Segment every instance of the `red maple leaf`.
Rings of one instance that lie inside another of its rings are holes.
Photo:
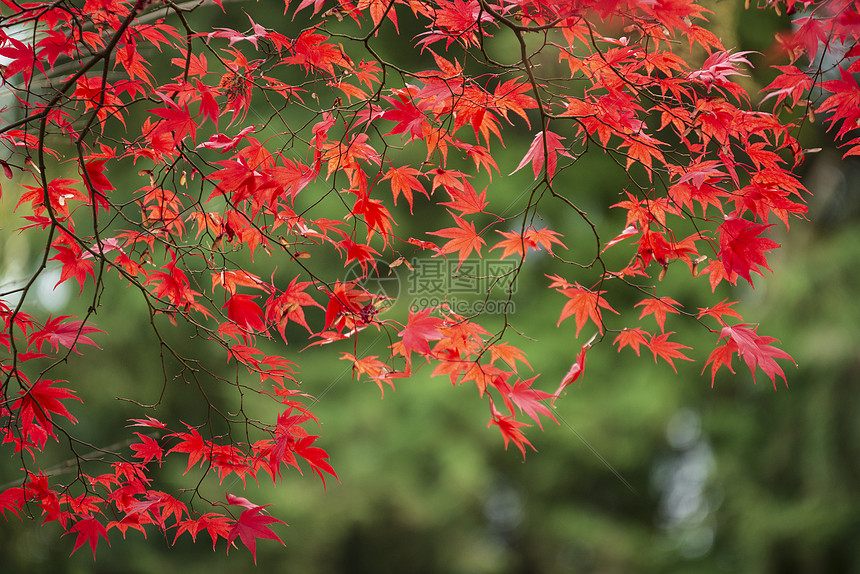
[[[716,348],[709,357],[705,365],[712,364],[712,386],[716,372],[721,366],[725,365],[733,372],[731,365],[732,354],[736,352],[742,357],[750,369],[755,383],[755,373],[756,367],[761,368],[771,380],[775,390],[776,386],[775,380],[776,376],[782,377],[787,387],[787,380],[781,367],[776,363],[775,359],[786,359],[794,361],[788,353],[770,345],[777,339],[770,337],[757,335],[757,326],[750,329],[748,323],[731,326],[726,326],[721,329],[720,340],[727,339],[725,344]]]
[[[606,291],[591,291],[576,283],[575,286],[556,290],[569,298],[562,309],[557,325],[570,316],[575,316],[577,337],[588,319],[592,320],[597,327],[600,333],[603,333],[603,325],[601,307],[618,314],[601,295]]]
[[[537,422],[542,430],[541,414],[557,423],[545,401],[552,399],[554,395],[532,387],[533,382],[538,378],[536,376],[526,380],[519,380],[512,386],[503,381],[494,382],[493,386],[498,389],[509,410],[514,414],[514,405],[522,412]]]
[[[822,113],[831,112],[832,114],[827,120],[830,125],[829,130],[841,119],[843,123],[836,136],[840,138],[856,127],[860,114],[857,107],[860,102],[860,87],[852,74],[840,67],[839,69],[841,78],[837,80],[830,80],[823,83],[823,87],[833,93],[826,100],[817,107],[817,111]]]
[[[169,101],[165,101],[167,107],[148,110],[165,121],[159,123],[155,129],[169,131],[173,132],[174,145],[178,145],[187,135],[191,136],[192,142],[196,141],[196,130],[198,126],[191,115],[187,105],[181,107],[175,105]]]
[[[371,355],[360,359],[349,353],[342,353],[341,360],[350,360],[353,364],[353,375],[359,377],[364,374],[374,380],[382,393],[382,398],[384,398],[384,389],[383,382],[388,384],[394,391],[395,387],[390,374],[392,370],[388,365],[378,359],[378,355]]]
[[[528,126],[530,121],[524,109],[533,109],[538,107],[536,100],[525,93],[532,91],[532,86],[527,82],[519,82],[519,78],[514,78],[498,84],[494,90],[495,105],[499,108],[500,113],[508,120],[507,112],[511,111],[515,113],[525,120]]]
[[[703,64],[701,69],[690,73],[689,78],[701,81],[707,86],[718,85],[724,85],[729,82],[728,77],[734,75],[746,76],[736,68],[740,64],[745,64],[751,67],[750,63],[744,56],[753,52],[749,51],[743,51],[732,54],[731,51],[721,51],[715,52],[708,57]]]
[[[134,434],[138,436],[141,442],[131,444],[130,447],[134,452],[134,456],[142,459],[142,465],[150,462],[153,458],[157,459],[160,467],[162,462],[163,450],[156,440],[151,437],[135,432]]]
[[[399,195],[403,194],[409,205],[411,214],[413,211],[413,191],[417,191],[430,198],[424,187],[416,176],[423,175],[419,170],[408,166],[402,166],[398,168],[390,167],[382,179],[389,179],[393,196],[395,206]]]
[[[455,220],[457,227],[446,228],[435,232],[429,232],[430,234],[451,239],[445,245],[441,247],[441,253],[444,254],[455,252],[459,252],[459,261],[458,268],[474,249],[480,256],[480,247],[486,244],[484,240],[476,231],[474,222],[467,222],[460,217],[452,213],[451,215]]]
[[[662,332],[665,331],[664,327],[667,313],[679,314],[680,303],[669,297],[650,297],[637,303],[634,307],[644,306],[639,318],[641,319],[650,314],[653,314]]]
[[[532,142],[528,151],[512,174],[520,170],[528,163],[532,164],[533,172],[536,180],[546,161],[547,176],[551,179],[553,177],[557,166],[558,155],[562,155],[570,158],[571,156],[562,143],[563,137],[559,136],[552,131],[542,131],[537,133]]]
[[[737,351],[737,345],[729,338],[725,343],[716,347],[709,356],[702,371],[702,374],[709,364],[711,364],[712,382],[712,387],[714,386],[716,373],[722,366],[726,366],[733,375],[735,372],[732,366],[732,360],[733,356]]]
[[[25,489],[19,486],[17,487],[11,487],[1,492],[0,493],[0,513],[4,518],[6,517],[5,512],[8,510],[12,512],[16,517],[20,517],[18,511],[22,509],[27,499]]]
[[[438,204],[443,205],[460,212],[461,215],[483,212],[488,203],[486,197],[486,187],[480,194],[464,179],[460,185],[456,186],[444,186],[445,190],[451,198],[451,202],[441,202]]]
[[[513,442],[521,452],[525,460],[525,445],[529,446],[534,450],[533,446],[528,440],[520,429],[523,427],[529,427],[530,425],[517,421],[513,415],[504,415],[497,410],[490,399],[492,414],[492,418],[488,424],[488,428],[493,425],[497,426],[501,432],[506,450],[510,442]]]
[[[791,97],[791,106],[797,105],[801,98],[812,86],[812,80],[805,72],[792,65],[781,66],[777,65],[772,67],[782,72],[768,86],[759,91],[768,93],[761,101],[762,103],[767,100],[774,97],[776,98],[775,108],[779,107],[780,103],[787,98]]]
[[[675,332],[669,332],[658,335],[652,335],[651,339],[646,344],[652,352],[656,363],[658,356],[665,359],[672,367],[677,374],[677,370],[673,362],[674,358],[691,361],[691,359],[683,354],[679,349],[690,349],[690,347],[674,342],[668,340],[669,336]]]
[[[213,513],[207,513],[194,520],[189,519],[178,523],[177,527],[177,531],[175,539],[184,532],[191,534],[193,540],[196,541],[196,537],[199,531],[205,528],[212,541],[214,550],[219,537],[227,538],[231,530],[232,521],[227,517],[221,514]]]
[[[237,147],[240,142],[256,130],[255,126],[248,126],[243,129],[233,138],[221,133],[217,133],[213,135],[205,142],[197,145],[197,148],[216,149],[222,152],[231,151]]]
[[[618,344],[618,351],[619,351],[628,345],[639,357],[640,353],[640,345],[644,344],[648,346],[648,340],[645,336],[650,334],[639,328],[632,328],[634,329],[625,328],[620,332],[613,341],[613,344]]]
[[[45,72],[41,59],[37,59],[33,46],[20,41],[11,35],[7,35],[4,30],[3,37],[3,42],[9,44],[0,48],[0,56],[8,60],[3,71],[3,78],[7,81],[11,79],[17,72],[22,72],[25,85],[29,85],[34,72],[37,68],[44,76]],[[44,54],[42,50],[39,55],[41,58]]]
[[[396,126],[386,135],[398,134],[408,132],[410,141],[414,139],[424,139],[423,128],[427,121],[424,111],[429,107],[429,103],[420,100],[416,106],[412,93],[407,88],[393,92],[398,98],[382,97],[394,107],[382,115],[383,119],[397,122]]]
[[[307,322],[303,308],[307,306],[323,307],[304,291],[313,283],[297,281],[300,277],[296,276],[290,283],[281,295],[272,294],[266,304],[266,320],[276,325],[284,341],[286,341],[286,324],[291,320],[303,326],[309,332],[313,332]]]
[[[553,401],[560,396],[561,392],[581,377],[584,371],[584,365],[586,357],[586,352],[591,346],[591,344],[596,336],[596,333],[587,344],[583,344],[576,360],[571,367],[568,372],[563,378],[558,388],[552,396],[553,397]]]
[[[49,436],[53,436],[53,428],[52,421],[53,415],[59,415],[65,417],[73,423],[77,423],[77,419],[69,412],[62,401],[69,399],[82,400],[69,389],[60,387],[53,387],[57,383],[66,381],[55,381],[44,379],[40,379],[28,389],[19,391],[21,397],[15,401],[12,408],[19,408],[25,425],[36,419]]]
[[[78,353],[77,344],[90,345],[101,348],[86,335],[97,332],[105,333],[100,329],[87,325],[82,321],[70,321],[62,322],[74,316],[61,316],[54,318],[49,317],[44,328],[33,333],[30,337],[27,348],[33,347],[39,350],[47,342],[51,347],[53,352],[57,352],[60,346],[70,349]]]
[[[76,522],[66,533],[77,532],[77,536],[74,547],[71,554],[72,554],[85,543],[89,544],[92,550],[94,560],[99,537],[103,537],[110,547],[110,542],[108,538],[105,526],[95,518],[91,516],[86,516]]]
[[[237,537],[251,552],[256,565],[256,540],[259,538],[276,540],[282,544],[284,544],[282,540],[274,533],[268,525],[274,523],[279,523],[286,524],[282,521],[270,516],[260,514],[268,504],[244,510],[238,519],[232,526],[226,537],[228,544],[228,554],[229,548]]]
[[[732,316],[741,319],[741,315],[730,307],[738,302],[736,301],[728,302],[725,298],[724,300],[710,308],[700,308],[697,317],[699,319],[707,315],[715,318],[720,324],[725,325],[724,316]]]
[[[319,437],[311,435],[297,440],[294,446],[294,451],[296,455],[304,459],[310,466],[312,470],[322,481],[325,488],[325,472],[339,480],[334,470],[328,462],[328,454],[323,448],[312,446]]]
[[[602,252],[616,244],[617,244],[626,239],[634,236],[639,233],[639,229],[636,222],[634,222],[626,227],[621,233],[607,243],[603,248]]]
[[[290,52],[294,55],[283,58],[282,63],[287,64],[296,64],[302,66],[307,73],[312,70],[325,71],[331,76],[335,76],[334,65],[350,68],[350,63],[344,56],[342,49],[338,46],[325,42],[328,37],[317,32],[316,27],[303,31],[290,47]]]
[[[402,340],[402,348],[407,358],[413,349],[422,355],[430,355],[430,350],[428,341],[441,339],[443,335],[439,329],[443,324],[443,320],[438,317],[430,317],[431,309],[425,309],[417,311],[410,310],[406,327],[398,333]]]
[[[758,237],[771,226],[764,224],[755,224],[736,215],[727,216],[719,228],[720,258],[727,274],[736,273],[748,281],[752,287],[751,270],[763,276],[759,266],[770,270],[766,259],[765,252],[780,247],[777,243],[770,239]]]
[[[87,275],[94,278],[94,264],[92,260],[82,257],[82,251],[80,247],[75,244],[70,247],[63,245],[54,246],[58,253],[50,259],[60,261],[63,265],[60,278],[55,287],[73,277],[76,279],[80,286],[81,294]]]
[[[235,294],[222,306],[227,308],[228,318],[244,330],[251,332],[257,331],[261,332],[266,330],[265,324],[262,311],[258,305],[252,301],[257,297],[243,294]]]
[[[515,369],[516,369],[516,361],[521,361],[531,369],[531,366],[525,357],[525,355],[522,350],[507,343],[502,342],[490,345],[491,357],[491,362],[495,362],[500,357],[506,364]]]
[[[275,166],[264,170],[265,174],[271,177],[273,182],[277,183],[278,195],[289,192],[291,200],[295,201],[297,195],[315,179],[318,174],[310,167],[305,165],[300,162],[287,159],[283,159],[284,166]]]
[[[185,475],[196,462],[208,456],[211,447],[207,446],[204,440],[197,430],[189,426],[189,433],[177,433],[173,435],[184,440],[169,450],[168,454],[175,452],[179,452],[188,454],[188,465],[184,473]]]
[[[516,232],[496,231],[506,238],[495,245],[490,249],[503,248],[502,259],[514,253],[524,256],[530,250],[534,250],[542,248],[552,253],[552,244],[554,243],[565,247],[563,243],[557,238],[560,234],[547,228],[537,229],[531,227],[522,235]]]
[[[147,415],[146,419],[128,419],[128,422],[135,423],[127,426],[147,427],[150,428],[167,429],[167,426],[162,422],[148,415]]]

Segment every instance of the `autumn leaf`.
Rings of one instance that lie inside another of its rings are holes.
[[[339,480],[336,473],[328,461],[328,454],[324,449],[311,445],[320,437],[314,436],[305,436],[296,442],[294,450],[295,454],[305,460],[310,466],[315,475],[319,477],[325,486],[325,474],[328,474]]]
[[[662,332],[666,331],[664,329],[667,313],[679,314],[680,303],[669,297],[649,297],[637,303],[634,307],[642,306],[643,308],[639,318],[641,319],[648,315],[653,314],[656,321]]]
[[[654,336],[639,328],[623,328],[613,341],[613,344],[617,344],[619,353],[624,347],[628,346],[635,352],[637,356],[640,356],[640,345],[644,345],[648,346],[649,342],[648,334],[652,338]]]
[[[71,528],[66,534],[74,532],[78,534],[71,555],[85,543],[89,544],[93,553],[93,558],[95,561],[95,554],[100,536],[105,539],[110,547],[110,543],[105,526],[95,518],[91,516],[85,516],[74,523]]]
[[[134,434],[140,439],[140,443],[133,443],[129,446],[134,452],[134,457],[141,458],[143,464],[150,462],[154,457],[158,462],[161,467],[163,454],[163,450],[156,440],[151,437],[135,432]]]
[[[233,521],[223,515],[215,513],[207,513],[194,520],[190,519],[179,522],[177,526],[177,532],[174,541],[175,542],[182,533],[187,532],[192,536],[192,540],[196,541],[196,536],[201,530],[205,529],[211,538],[214,552],[218,538],[226,538],[231,533]]]
[[[260,514],[268,504],[244,510],[231,528],[227,535],[228,550],[238,536],[241,541],[251,552],[256,565],[256,541],[258,538],[275,540],[279,542],[283,545],[283,541],[274,533],[268,525],[274,523],[287,524],[280,520],[266,515]]]
[[[187,106],[177,106],[166,100],[167,107],[148,110],[164,120],[162,129],[169,130],[173,135],[174,145],[178,145],[186,136],[190,136],[194,143],[196,139],[197,124],[193,119]]]
[[[704,62],[701,69],[690,73],[689,78],[701,81],[707,86],[718,85],[724,85],[728,80],[729,76],[737,75],[746,76],[737,68],[741,64],[745,64],[751,66],[750,62],[745,56],[753,52],[749,51],[745,51],[733,53],[730,51],[713,52]]]
[[[491,250],[500,248],[504,249],[500,258],[504,258],[512,254],[517,254],[523,257],[530,250],[535,250],[542,248],[551,253],[552,253],[552,244],[565,245],[557,238],[560,234],[554,231],[544,228],[538,230],[531,227],[522,235],[515,232],[509,232],[496,230],[506,238],[493,246]]]
[[[486,244],[484,240],[476,231],[474,222],[467,222],[463,219],[455,214],[451,214],[455,221],[457,227],[448,228],[433,232],[429,232],[430,234],[451,239],[445,245],[441,247],[441,254],[458,252],[459,260],[458,269],[473,250],[479,255],[481,247]]]
[[[423,355],[430,355],[429,341],[441,339],[443,336],[441,331],[439,330],[443,324],[443,319],[430,316],[432,309],[424,309],[417,311],[410,310],[406,327],[397,334],[402,340],[403,350],[407,357],[414,350]]]
[[[719,227],[720,258],[725,269],[728,274],[736,273],[748,281],[752,287],[751,270],[763,276],[760,266],[770,270],[766,259],[765,252],[778,248],[778,244],[772,240],[760,237],[770,226],[765,224],[755,224],[734,215],[727,217]]]
[[[413,213],[413,191],[419,192],[430,198],[423,185],[417,178],[417,176],[425,175],[416,169],[408,166],[403,166],[396,168],[392,166],[386,173],[382,180],[390,180],[391,187],[394,203],[396,206],[398,197],[402,193],[409,205],[410,213]]]
[[[490,345],[491,357],[491,362],[495,362],[497,359],[501,358],[506,364],[515,369],[517,360],[518,361],[522,362],[530,368],[531,366],[526,359],[523,351],[505,342]]]
[[[385,119],[398,123],[387,135],[399,134],[408,132],[410,141],[414,139],[423,139],[423,127],[427,120],[423,112],[429,107],[429,103],[422,101],[416,107],[412,94],[407,90],[395,90],[395,98],[383,97],[383,99],[393,106],[381,116]]]
[[[506,450],[511,441],[520,450],[525,460],[525,446],[530,446],[534,451],[534,448],[525,436],[521,429],[531,425],[517,421],[513,415],[504,415],[495,409],[491,402],[492,418],[488,424],[488,428],[495,425],[501,432]]]
[[[684,355],[680,349],[690,349],[690,347],[668,340],[669,336],[675,332],[670,332],[659,335],[652,335],[650,340],[646,344],[653,354],[656,363],[658,357],[662,358],[668,362],[677,374],[677,370],[672,359],[679,359],[692,361],[692,359]]]
[[[27,425],[33,420],[37,421],[49,436],[53,436],[53,416],[58,415],[64,417],[73,423],[78,421],[69,411],[62,401],[70,399],[74,399],[83,402],[80,398],[74,395],[71,389],[53,386],[63,381],[56,381],[41,379],[27,389],[18,391],[21,396],[13,404],[13,408],[20,409],[22,419]]]
[[[253,300],[257,297],[243,294],[233,294],[223,306],[227,309],[228,318],[244,330],[251,332],[261,332],[266,330],[265,323],[263,319],[263,313],[259,306]]]
[[[702,374],[709,364],[711,365],[712,383],[711,387],[713,388],[717,371],[724,366],[733,374],[735,374],[732,364],[733,355],[738,351],[737,345],[729,338],[725,343],[716,347],[710,354],[703,368]]]
[[[563,137],[559,136],[553,132],[546,130],[537,133],[532,142],[529,149],[517,167],[511,174],[512,175],[524,167],[526,164],[531,163],[535,179],[537,179],[546,162],[547,175],[550,180],[554,175],[557,167],[558,155],[573,157],[566,150],[562,143]]]
[[[544,416],[557,423],[546,402],[555,397],[549,393],[532,387],[537,376],[524,380],[519,380],[512,386],[502,381],[494,383],[494,387],[499,391],[509,410],[514,414],[514,406],[538,423],[539,428],[543,429],[540,417]]]
[[[726,326],[721,329],[719,340],[726,339],[726,343],[716,348],[709,357],[705,365],[712,364],[712,386],[717,369],[724,365],[734,372],[731,367],[731,356],[735,352],[744,359],[752,374],[754,383],[756,367],[760,368],[771,380],[775,390],[776,386],[775,378],[779,375],[788,386],[784,372],[775,359],[787,359],[795,362],[788,353],[770,345],[778,340],[771,337],[757,335],[757,326],[750,329],[748,323],[731,326]]]
[[[665,163],[665,159],[659,148],[660,141],[652,137],[643,134],[639,134],[634,137],[629,137],[621,145],[627,148],[627,156],[626,167],[628,171],[635,162],[641,165],[646,169],[650,182],[652,175],[652,159]]]
[[[579,353],[575,361],[567,373],[563,378],[558,388],[552,396],[554,402],[568,386],[580,378],[583,375],[586,356],[586,351],[591,348],[591,344],[596,337],[596,333],[586,344],[582,345]]]
[[[310,294],[305,292],[312,284],[308,282],[297,281],[300,277],[296,276],[279,296],[273,293],[267,301],[265,307],[266,321],[276,324],[283,340],[286,341],[286,327],[289,321],[293,321],[303,326],[309,333],[313,332],[307,322],[304,311],[304,307],[314,307],[323,308],[320,304],[316,302]]]
[[[55,247],[58,253],[50,259],[59,261],[63,264],[60,277],[55,287],[73,277],[76,279],[79,284],[81,294],[87,277],[88,276],[95,278],[94,271],[94,264],[92,260],[83,257],[81,248],[76,245],[72,247],[61,245]]]
[[[447,202],[440,202],[440,204],[460,212],[460,216],[475,213],[483,213],[488,204],[486,197],[486,187],[479,195],[476,191],[467,181],[463,180],[460,186],[445,186],[445,191],[451,196],[451,201]]]
[[[26,501],[25,489],[19,486],[17,487],[11,487],[0,492],[0,513],[4,518],[6,517],[5,512],[8,510],[17,517],[21,517],[20,516],[18,511],[22,509]]]
[[[601,308],[617,313],[602,296],[605,291],[591,291],[576,283],[573,287],[556,289],[569,299],[563,307],[558,321],[557,326],[568,317],[575,316],[576,326],[576,337],[589,319],[596,325],[601,334],[604,329]]]
[[[28,347],[39,349],[46,343],[50,345],[53,352],[57,352],[61,346],[78,353],[77,344],[89,345],[100,348],[88,335],[94,333],[106,333],[101,330],[86,324],[82,321],[65,321],[74,318],[73,316],[61,316],[54,318],[49,317],[43,328],[33,333],[29,338]]]
[[[133,426],[153,428],[162,429],[167,429],[166,424],[148,415],[145,419],[128,419],[128,422],[135,423],[127,426]]]
[[[183,474],[187,474],[190,469],[196,462],[205,460],[210,449],[206,444],[203,438],[196,429],[188,426],[189,432],[185,433],[177,433],[170,436],[182,439],[181,441],[168,451],[168,454],[175,452],[184,453],[188,455],[188,462],[186,470]]]
[[[639,229],[636,223],[632,223],[625,228],[621,233],[607,243],[603,248],[601,252],[606,251],[610,247],[638,234],[639,233]]]
[[[800,99],[812,86],[812,79],[805,73],[793,65],[780,66],[779,64],[772,67],[781,72],[771,83],[760,91],[768,94],[760,100],[762,103],[767,100],[773,98],[777,98],[774,107],[778,107],[787,98],[791,99],[791,106],[795,106],[799,103]]]
[[[38,69],[44,76],[45,72],[41,59],[37,59],[33,46],[29,45],[10,35],[4,33],[3,38],[4,44],[9,44],[0,48],[0,54],[4,59],[8,60],[3,71],[3,77],[8,80],[12,78],[17,72],[22,72],[25,85],[29,85],[31,81],[33,73]],[[40,57],[47,55],[42,52],[38,53]]]
[[[394,384],[391,378],[390,374],[392,370],[388,365],[378,359],[378,355],[372,355],[359,359],[349,353],[342,353],[341,359],[353,362],[353,372],[354,376],[366,375],[376,382],[384,399],[384,388],[383,383],[387,383],[393,391],[395,389]]]
[[[741,319],[741,315],[731,307],[739,302],[735,301],[729,302],[725,299],[712,307],[706,308],[700,308],[697,318],[701,318],[705,316],[710,316],[715,318],[721,325],[727,325],[723,319],[724,316],[729,316]]]
[[[230,295],[235,295],[238,286],[242,286],[260,289],[266,291],[270,291],[270,286],[262,282],[260,278],[244,270],[228,270],[212,274],[213,293],[215,286],[219,285],[223,286]]]

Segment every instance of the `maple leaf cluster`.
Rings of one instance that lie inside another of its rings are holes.
[[[857,4],[846,0],[765,2],[764,10],[805,11],[777,41],[785,58],[759,99],[734,80],[748,74],[756,55],[727,47],[707,28],[707,10],[690,0],[497,0],[306,0],[283,3],[298,29],[290,34],[268,28],[220,0],[192,5],[132,0],[87,0],[83,3],[1,0],[0,71],[11,96],[0,120],[4,193],[13,197],[25,232],[44,245],[44,256],[22,288],[0,295],[2,387],[0,425],[4,447],[23,455],[20,483],[0,492],[0,513],[17,517],[39,508],[45,522],[55,522],[93,550],[113,532],[157,530],[194,539],[205,530],[212,543],[241,541],[256,558],[256,539],[281,540],[271,527],[281,522],[261,506],[230,494],[202,511],[160,488],[152,472],[169,456],[221,484],[227,477],[278,482],[284,471],[309,469],[318,478],[337,477],[314,429],[313,398],[299,387],[300,353],[270,354],[257,341],[270,338],[316,346],[343,343],[339,358],[383,392],[423,368],[457,385],[474,384],[504,442],[527,454],[526,427],[555,419],[550,406],[584,373],[586,357],[609,335],[614,345],[639,355],[643,346],[673,367],[691,351],[666,324],[685,317],[717,339],[703,369],[733,371],[734,356],[772,380],[787,378],[777,360],[792,360],[724,299],[708,308],[689,310],[659,283],[672,266],[711,287],[754,282],[770,268],[771,228],[806,213],[804,188],[793,171],[805,155],[794,134],[815,109],[850,155],[860,155]],[[223,413],[224,423],[243,432],[216,434],[205,421],[162,421],[146,412],[132,422],[126,450],[103,459],[105,467],[64,484],[45,473],[40,457],[48,441],[73,436],[84,381],[51,379],[53,368],[99,346],[99,295],[83,317],[30,314],[35,281],[51,267],[83,297],[120,284],[137,292],[162,346],[157,319],[187,323],[237,367],[235,378],[219,381],[270,400],[278,413],[268,422]],[[362,283],[384,260],[394,266],[416,256],[451,259],[452,269],[489,254],[516,261],[515,274],[531,271],[534,260],[550,257],[564,270],[547,277],[560,308],[557,323],[570,331],[570,369],[553,392],[543,391],[524,350],[508,341],[510,318],[496,331],[444,304],[411,309],[406,317],[381,313],[394,303]],[[613,209],[625,219],[620,231],[595,223],[560,182],[576,171],[580,157],[595,148],[610,156],[629,179]],[[398,34],[405,20],[423,31],[412,40],[420,67],[403,71],[372,49],[381,30]],[[567,210],[595,235],[591,254],[570,251],[547,213]],[[529,132],[517,166],[498,166],[496,152],[516,130]],[[494,191],[502,175],[531,178],[529,190],[512,203]],[[197,13],[229,10],[239,29],[197,29]],[[391,344],[382,351],[364,348],[364,330],[386,332]],[[483,50],[489,38],[510,43],[509,59],[500,63]],[[536,64],[532,37],[541,37],[541,60],[557,63],[567,78]],[[419,222],[426,236],[401,237],[397,219]],[[830,53],[833,71],[816,70],[822,50]],[[624,309],[620,293],[639,293],[636,304]],[[609,253],[623,252],[623,265],[610,264]]]

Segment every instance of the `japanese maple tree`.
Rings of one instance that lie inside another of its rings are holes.
[[[763,94],[750,94],[744,79],[758,55],[724,45],[708,28],[708,11],[689,0],[284,0],[284,30],[254,21],[254,4],[227,0],[32,0],[0,0],[0,53],[5,100],[0,119],[4,192],[43,251],[21,284],[0,293],[3,446],[20,466],[20,481],[0,492],[0,510],[6,518],[39,515],[70,533],[70,551],[112,540],[112,531],[163,531],[171,541],[204,533],[214,547],[242,542],[256,558],[257,539],[280,540],[274,507],[226,493],[215,501],[204,498],[199,485],[228,478],[280,481],[285,472],[308,472],[324,481],[336,478],[313,414],[313,398],[298,384],[303,347],[321,345],[384,392],[421,369],[459,384],[474,384],[502,441],[527,455],[529,427],[556,420],[550,408],[573,382],[583,380],[589,352],[651,353],[655,361],[698,360],[712,377],[739,358],[777,385],[792,357],[721,295],[709,308],[686,309],[661,282],[670,267],[692,276],[709,296],[722,282],[756,284],[778,246],[770,231],[805,213],[805,189],[794,172],[806,153],[795,138],[816,111],[849,154],[860,155],[859,6],[846,0],[762,1],[754,9],[793,14],[794,27],[776,38],[781,58]],[[120,430],[127,441],[85,460],[74,426],[88,408],[78,395],[87,381],[57,378],[57,366],[97,352],[110,338],[99,326],[104,289],[134,289],[163,352],[189,372],[204,372],[233,392],[237,406],[250,393],[278,407],[272,420],[251,419],[241,407],[213,412],[220,420],[170,420],[149,406]],[[557,315],[547,318],[548,329],[559,325],[570,339],[570,370],[560,383],[536,376],[525,349],[510,343],[517,317],[505,316],[502,328],[490,328],[480,312],[462,313],[446,302],[395,315],[390,296],[367,288],[364,278],[420,257],[449,261],[455,273],[477,257],[511,260],[513,275],[532,272],[538,252],[554,258],[563,272],[545,277],[546,292],[557,301]],[[628,177],[613,208],[625,221],[607,227],[584,211],[577,194],[558,184],[587,153],[606,154]],[[37,280],[53,268],[87,304],[85,316],[43,315],[31,306]],[[225,378],[166,344],[163,333],[184,322],[240,370]],[[569,249],[564,228],[551,229],[541,215],[565,209],[594,236],[592,245]],[[77,476],[54,476],[41,461],[48,442],[62,442],[77,461]],[[384,58],[376,45],[381,34],[396,34],[423,65],[411,69]],[[534,180],[513,206],[493,193],[500,180],[516,172]],[[186,488],[167,491],[154,472],[168,459],[180,460]],[[692,349],[680,341],[690,328],[713,332],[713,349]],[[365,331],[385,333],[390,343],[382,354],[363,345]],[[206,26],[218,12],[230,14],[233,28]],[[398,218],[424,230],[419,237],[398,233]],[[521,158],[507,165],[497,152],[506,144]],[[261,343],[270,338],[290,344],[274,355]]]

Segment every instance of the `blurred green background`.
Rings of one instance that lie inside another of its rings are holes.
[[[744,299],[739,311],[797,359],[798,368],[784,364],[790,387],[773,390],[763,375],[755,386],[747,368],[735,360],[736,376],[722,372],[713,389],[701,369],[716,336],[672,315],[666,329],[680,331],[696,363],[679,363],[677,376],[665,363],[655,365],[602,343],[589,353],[585,377],[556,404],[559,423],[531,429],[528,436],[535,447],[524,463],[517,449],[504,450],[497,430],[484,427],[490,415],[470,384],[458,387],[424,369],[381,399],[374,383],[352,381],[350,364],[333,359],[352,347],[308,349],[298,357],[303,390],[316,397],[321,439],[341,480],[320,481],[291,472],[277,489],[227,479],[221,489],[273,504],[272,512],[291,526],[275,528],[287,547],[266,540],[258,543],[258,569],[300,573],[683,573],[738,572],[782,574],[860,571],[860,410],[856,401],[860,384],[860,269],[860,164],[842,160],[818,125],[803,132],[804,146],[825,148],[800,168],[811,192],[809,219],[793,221],[790,234],[773,227],[780,249],[771,256],[772,275],[756,279],[756,288],[720,286],[717,296]],[[88,407],[78,429],[93,445],[113,442],[105,432],[142,412],[117,396],[153,403],[161,393],[163,376],[146,315],[132,291],[115,288],[106,292],[94,323],[111,335],[95,337],[104,350],[71,358],[67,373]],[[86,547],[69,558],[73,537],[58,539],[59,527],[12,519],[0,522],[3,572],[209,574],[250,570],[251,556],[243,547],[226,554],[223,540],[214,553],[204,533],[197,544],[130,532],[125,542],[111,532],[112,549],[101,544],[95,564]],[[555,327],[562,298],[547,292],[545,273],[561,272],[549,258],[530,257],[518,281],[513,324],[536,341],[510,336],[527,350],[544,389],[552,392],[588,336],[575,340],[572,320]],[[627,179],[601,154],[591,154],[557,179],[597,223],[619,218],[606,207],[618,201]],[[787,21],[726,2],[715,5],[714,25],[727,46],[766,52],[773,33]],[[14,192],[2,197],[0,271],[4,279],[23,275],[40,247],[14,232]],[[151,414],[164,420],[198,421],[207,414],[197,395],[179,381],[170,381],[167,401]],[[680,267],[672,267],[663,290],[692,310],[716,301]],[[591,230],[550,206],[541,213],[550,227],[561,232],[570,251],[593,249]],[[165,331],[184,353],[229,370],[219,350],[194,339],[182,327]],[[519,201],[529,185],[529,173],[494,178],[490,187],[497,201]],[[517,163],[533,136],[523,127],[518,141],[513,130],[496,158],[504,173]],[[31,307],[33,313],[82,314],[80,304],[52,293],[47,279],[41,308]],[[433,215],[422,212],[417,198],[414,219],[399,205],[397,235],[419,237]],[[277,4],[244,6],[257,22],[294,29]],[[748,79],[750,92],[768,84],[766,55],[754,59],[761,74]],[[382,354],[388,339],[364,334],[359,350]],[[13,458],[0,463],[0,481],[14,480],[18,466]],[[213,26],[246,26],[212,10]],[[394,54],[396,37],[383,35],[376,44]],[[230,405],[231,395],[212,386],[213,399]],[[273,342],[270,350],[291,356],[302,344],[284,349]],[[406,306],[400,303],[387,312],[403,320]],[[179,474],[184,468],[168,461],[163,474]],[[616,309],[629,308],[634,300],[612,301]],[[399,268],[403,286],[409,271]]]

